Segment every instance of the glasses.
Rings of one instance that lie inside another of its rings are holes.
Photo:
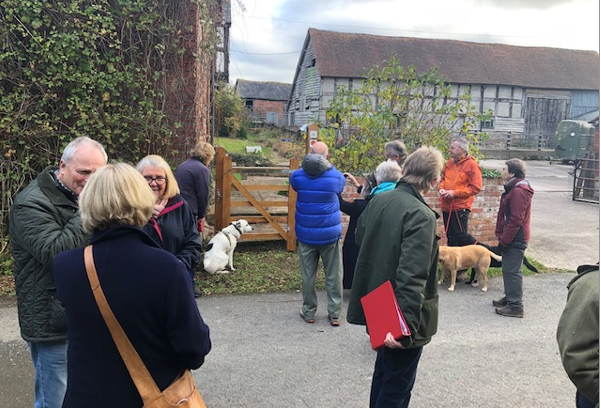
[[[165,177],[160,176],[154,177],[148,176],[144,176],[144,178],[150,185],[153,181],[158,185],[162,185],[166,182],[167,178]]]

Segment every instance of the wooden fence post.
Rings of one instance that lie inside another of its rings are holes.
[[[297,198],[297,194],[290,184],[288,186],[288,218],[287,222],[288,226],[287,247],[287,251],[294,251],[296,248],[295,219],[295,210]],[[291,158],[289,167],[291,171],[293,171],[299,168],[299,158]]]

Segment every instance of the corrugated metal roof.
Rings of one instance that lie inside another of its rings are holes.
[[[275,101],[288,101],[291,91],[292,85],[278,82],[267,82],[253,81],[238,79],[235,86],[236,92],[237,95],[245,99],[251,99]]]
[[[365,69],[381,63],[394,53],[400,57],[402,66],[414,65],[419,72],[424,72],[436,66],[450,83],[511,85],[533,88],[579,90],[599,90],[599,54],[594,51],[575,50],[543,47],[529,47],[447,40],[404,37],[390,37],[365,34],[354,34],[319,30],[310,28],[308,34],[314,49],[318,72],[323,77],[339,77],[356,78],[361,77]]]

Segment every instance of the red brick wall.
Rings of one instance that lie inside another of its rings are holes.
[[[206,35],[204,26],[198,23],[200,19],[199,5],[192,2],[177,0],[173,0],[174,6],[180,12],[179,17],[181,36],[181,45],[185,51],[180,64],[170,68],[167,73],[167,80],[168,88],[165,94],[165,111],[173,131],[171,156],[167,158],[171,165],[175,166],[188,157],[188,151],[199,141],[208,141],[210,129],[210,116],[211,79],[212,61],[210,52],[200,46]],[[219,16],[212,16],[216,21]],[[210,25],[207,29],[214,30]]]
[[[253,100],[253,110],[255,113],[259,113],[264,116],[266,112],[276,112],[283,115],[284,109],[284,102],[280,101]]]
[[[494,234],[500,197],[503,191],[501,178],[483,178],[483,190],[476,196],[470,217],[469,224],[469,233],[475,237],[481,242],[492,245],[497,245],[498,242]],[[438,221],[438,227],[439,235],[445,239],[440,244],[446,244],[446,236],[444,233],[444,229],[441,212],[438,204],[439,200],[436,190],[432,190],[424,198],[428,205],[441,215]],[[361,198],[354,187],[347,185],[343,193],[344,200],[352,200],[356,198]],[[343,213],[343,223],[345,234],[349,221],[349,217]],[[363,184],[363,179],[357,177],[358,182]]]

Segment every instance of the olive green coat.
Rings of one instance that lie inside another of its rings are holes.
[[[347,314],[347,321],[352,324],[365,325],[366,321],[360,301],[362,297],[389,279],[394,289],[399,306],[412,333],[411,337],[402,339],[401,343],[406,347],[418,347],[427,344],[437,331],[438,321],[438,296],[437,281],[438,241],[436,221],[438,215],[428,207],[420,193],[412,186],[401,181],[395,189],[375,196],[359,218],[356,233],[356,237],[360,247]]]

